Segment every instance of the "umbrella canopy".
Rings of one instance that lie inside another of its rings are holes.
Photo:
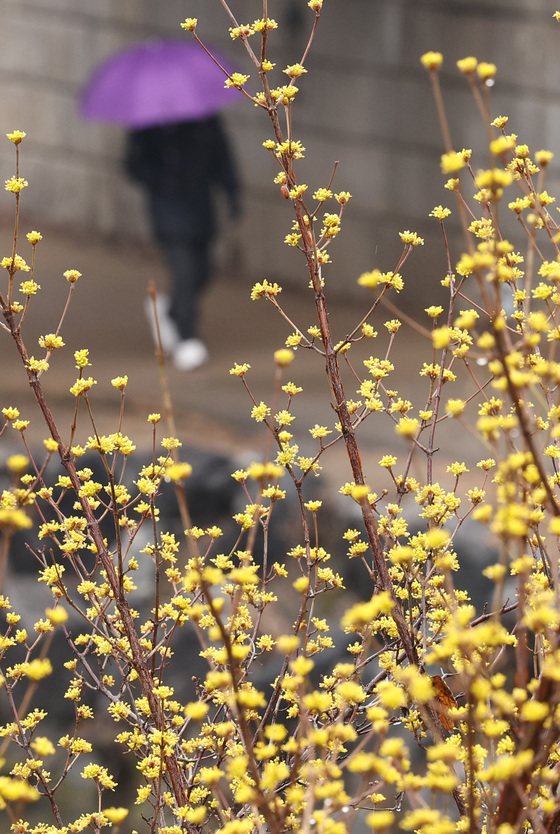
[[[191,41],[167,40],[153,40],[134,45],[108,59],[94,73],[82,95],[80,108],[83,117],[122,124],[130,128],[139,128],[179,121],[193,121],[208,118],[227,106],[240,100],[240,93],[236,88],[224,88],[225,77],[222,71],[199,45]],[[231,73],[232,69],[227,61],[216,55],[223,67]]]

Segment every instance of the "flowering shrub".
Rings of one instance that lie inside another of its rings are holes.
[[[560,516],[560,408],[558,404],[560,320],[560,234],[543,181],[552,154],[530,149],[507,131],[507,116],[492,117],[489,87],[497,68],[470,57],[459,62],[491,135],[492,167],[477,169],[469,149],[454,150],[438,84],[439,52],[421,57],[435,91],[446,148],[441,163],[453,209],[437,205],[430,213],[440,227],[447,256],[447,305],[428,305],[433,357],[419,369],[428,393],[419,408],[390,386],[392,348],[402,323],[397,317],[385,322],[389,342],[370,323],[384,301],[403,287],[402,268],[422,238],[402,231],[403,255],[391,270],[372,269],[358,280],[374,297],[353,331],[336,343],[331,331],[326,296],[330,244],[339,233],[350,194],[327,183],[312,192],[295,175],[306,148],[292,133],[298,89],[323,2],[310,0],[311,37],[300,62],[284,69],[288,81],[274,88],[267,40],[276,23],[267,14],[250,24],[240,24],[224,0],[232,38],[242,42],[262,83],[262,92],[247,97],[270,117],[273,137],[263,143],[279,165],[275,183],[294,208],[294,222],[285,242],[301,251],[317,324],[302,329],[280,307],[281,287],[264,280],[252,288],[252,299],[271,302],[290,325],[285,347],[274,354],[280,387],[270,404],[253,397],[248,364],[237,364],[230,370],[248,390],[254,420],[269,432],[276,446],[273,456],[232,474],[247,497],[234,547],[221,550],[222,530],[191,526],[181,489],[191,467],[179,459],[180,440],[160,437],[160,414],[148,415],[154,434],[154,455],[130,481],[124,473],[135,447],[120,429],[103,436],[97,430],[87,348],[75,352],[77,378],[69,391],[91,424],[89,436],[58,430],[40,381],[56,351],[64,348],[62,326],[40,338],[36,357],[23,340],[25,316],[40,287],[35,278],[40,233],[30,232],[31,259],[20,256],[19,205],[26,183],[18,168],[22,131],[8,134],[16,153],[16,170],[5,186],[15,196],[14,250],[0,261],[7,277],[0,295],[3,337],[14,344],[48,430],[43,459],[26,444],[26,417],[6,403],[0,436],[19,432],[23,450],[6,461],[13,483],[0,495],[2,577],[15,532],[35,527],[38,580],[45,588],[45,616],[27,630],[6,596],[1,597],[0,661],[3,709],[0,798],[6,825],[14,832],[118,831],[134,815],[134,826],[162,834],[187,832],[344,834],[355,827],[427,833],[557,831],[560,823],[558,762],[560,758],[560,609],[558,595]],[[308,482],[333,444],[344,444],[352,476],[339,490],[359,509],[359,522],[344,532],[336,562],[320,543],[322,500],[309,496]],[[310,427],[316,453],[303,456],[290,429],[302,388],[284,377],[295,348],[312,350],[329,377],[335,423]],[[479,613],[453,578],[460,564],[455,542],[460,529],[472,523],[485,524],[496,543],[496,561],[483,572],[494,585],[493,601]],[[320,598],[345,588],[345,559],[361,564],[365,600],[346,605],[340,626],[351,640],[324,674],[316,670],[339,624],[321,616]],[[136,809],[111,805],[117,779],[98,759],[97,734],[105,709],[115,727],[114,745],[136,761]],[[403,461],[388,448],[378,464],[390,478],[391,489],[376,489],[375,471],[366,483],[355,430],[387,418],[409,450]],[[61,697],[73,705],[72,731],[52,738],[46,709],[39,706],[57,662],[51,640],[58,629],[73,655],[64,664],[68,684]],[[482,450],[477,484],[463,491],[464,461],[437,462],[437,433],[452,420],[460,432],[475,430]],[[284,562],[269,563],[270,520],[289,489],[297,496],[301,520]],[[208,672],[193,681],[188,674],[168,676],[184,629],[196,635]],[[157,504],[164,481],[175,483],[186,525],[184,542],[162,527]],[[94,787],[78,819],[68,820],[61,797],[75,770]],[[142,563],[151,565],[153,585],[148,612],[134,608],[135,577]],[[465,252],[454,255],[449,247],[445,223],[453,210],[465,232]],[[525,254],[502,235],[502,218],[509,210],[525,236]],[[355,344],[366,340],[378,346],[360,368],[351,363]],[[276,633],[287,600],[297,608],[292,627]],[[57,457],[64,472],[51,484],[46,465]],[[234,74],[225,83],[243,90],[249,75]],[[97,455],[104,475],[97,479],[85,455]],[[73,294],[81,273],[70,268],[64,275]],[[127,377],[111,380],[124,405]],[[35,802],[50,821],[30,822]],[[454,388],[460,366],[471,388]],[[195,18],[181,24],[198,40]],[[263,542],[263,560],[255,558],[258,539]]]

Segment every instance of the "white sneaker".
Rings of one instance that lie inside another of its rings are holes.
[[[144,305],[145,313],[148,319],[150,326],[154,343],[157,347],[158,341],[156,319],[156,315],[162,349],[166,353],[171,353],[180,341],[180,336],[177,328],[174,322],[169,316],[170,301],[167,295],[157,293],[155,307],[156,311],[154,315],[154,305],[150,296],[146,297]]]
[[[197,338],[180,341],[175,348],[173,352],[173,360],[176,368],[183,371],[187,371],[194,370],[205,362],[208,358],[208,351],[203,342],[198,339]]]

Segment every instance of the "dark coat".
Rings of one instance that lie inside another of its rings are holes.
[[[215,198],[217,190],[222,189],[226,194],[232,215],[239,212],[239,184],[234,159],[219,118],[215,116],[203,121],[174,123],[130,131],[124,164],[129,176],[147,189],[155,235],[161,241],[171,241],[186,237],[191,238],[211,237],[215,230]]]

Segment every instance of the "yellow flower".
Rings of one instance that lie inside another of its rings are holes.
[[[464,412],[466,405],[465,401],[460,399],[448,399],[445,409],[447,413],[454,417],[458,417]]]
[[[452,191],[458,191],[460,187],[460,183],[459,179],[455,178],[451,178],[444,184],[444,188],[445,188]]]
[[[292,362],[295,357],[295,353],[291,350],[287,348],[278,350],[274,352],[274,360],[275,364],[279,367],[286,367]]]
[[[333,196],[333,192],[327,188],[320,188],[315,191],[313,195],[313,199],[323,202],[329,199]]]
[[[542,168],[546,167],[551,161],[554,156],[553,152],[546,150],[540,150],[534,153],[535,162]]]
[[[48,755],[53,755],[55,752],[55,748],[51,741],[47,737],[41,736],[36,736],[31,744],[31,746],[35,753],[41,758]]]
[[[53,672],[51,662],[48,658],[41,659],[37,658],[27,663],[22,663],[19,667],[22,673],[31,679],[31,680],[38,681],[48,676]]]
[[[119,376],[111,379],[111,385],[121,391],[127,386],[128,382],[128,376]]]
[[[29,280],[21,283],[20,288],[20,292],[25,295],[29,296],[34,295],[41,289],[40,285],[33,280]]]
[[[508,203],[508,208],[517,214],[521,214],[523,210],[529,208],[531,204],[531,198],[528,196],[524,197],[519,197],[512,201]]]
[[[407,698],[404,689],[395,682],[388,680],[380,682],[377,686],[375,691],[382,705],[390,709],[403,708],[407,703]]]
[[[236,376],[243,377],[251,367],[248,363],[241,364],[235,363],[235,365],[230,369],[229,373]]]
[[[432,216],[438,219],[443,220],[451,214],[451,209],[445,208],[440,205],[438,205],[431,211],[429,216]]]
[[[302,196],[309,187],[304,183],[297,185],[289,190],[289,196],[292,200],[296,200]]]
[[[441,169],[443,174],[447,174],[454,173],[464,168],[469,160],[472,153],[470,149],[464,149],[460,152],[451,151],[441,155]]]
[[[424,244],[424,239],[420,238],[417,234],[418,233],[407,230],[402,232],[399,232],[399,236],[404,243],[411,246],[416,246]]]
[[[253,31],[258,32],[263,32],[268,30],[272,30],[278,28],[277,22],[271,18],[268,17],[264,18],[258,19],[253,22],[252,27]]]
[[[75,283],[82,275],[80,272],[74,269],[69,269],[64,272],[63,275],[69,283]]]
[[[342,628],[347,632],[358,631],[368,627],[374,619],[381,615],[390,613],[395,606],[388,592],[379,592],[368,602],[354,604],[342,617],[341,624]]]
[[[466,57],[468,58],[461,59],[457,61],[457,66],[460,71],[461,72],[466,75],[472,75],[476,71],[478,63],[477,59],[474,57]]]
[[[2,412],[7,421],[11,421],[16,419],[21,415],[18,409],[14,407],[3,407]]]
[[[26,134],[24,131],[16,130],[11,133],[6,134],[7,138],[11,141],[16,145],[20,144],[23,139],[25,138]]]
[[[346,204],[352,196],[349,191],[342,191],[335,194],[335,198],[338,203],[342,205]]]
[[[439,52],[429,51],[421,56],[420,60],[424,67],[429,71],[433,72],[438,71],[443,61],[443,55]]]
[[[394,334],[399,330],[401,326],[401,322],[397,319],[393,319],[385,322],[384,321],[384,325],[388,331],[390,333]]]
[[[375,288],[378,284],[382,282],[382,273],[377,268],[372,271],[363,273],[358,279],[358,284],[366,287],[371,289]]]
[[[91,376],[87,378],[81,378],[76,381],[73,386],[69,389],[72,394],[76,397],[78,397],[90,390],[96,382]]]
[[[198,23],[197,18],[186,18],[184,22],[179,25],[188,31],[194,32]]]
[[[209,708],[207,704],[203,702],[198,701],[189,703],[185,706],[184,710],[186,717],[199,722],[203,720],[207,713]]]
[[[68,620],[68,615],[67,610],[60,606],[55,607],[57,608],[47,608],[45,613],[50,622],[54,625],[62,624]]]
[[[500,168],[492,168],[494,169],[478,170],[476,176],[476,184],[477,188],[494,192],[499,192],[513,181],[513,177],[511,173]]]
[[[234,88],[241,89],[251,76],[241,73],[235,72],[227,78],[224,84],[225,88]]]
[[[18,271],[19,270],[30,272],[30,268],[22,257],[16,254],[14,258],[8,257],[4,257],[0,262],[0,267],[10,270]]]
[[[74,356],[77,368],[81,369],[89,365],[89,351],[88,348],[75,351]]]
[[[42,234],[40,232],[36,231],[32,231],[26,234],[26,236],[27,240],[33,245],[34,245],[39,241],[42,239]]]
[[[37,373],[45,371],[49,369],[49,363],[44,359],[36,359],[32,355],[27,362],[27,366],[32,372]]]
[[[262,422],[269,416],[271,412],[269,407],[265,403],[261,401],[259,404],[254,406],[251,412],[251,417],[258,422]]]
[[[19,475],[23,474],[27,469],[29,464],[29,459],[26,455],[16,454],[7,458],[6,462],[6,466],[10,472],[14,474]]]
[[[482,82],[486,82],[494,77],[497,71],[497,68],[495,64],[484,62],[480,62],[477,67],[477,73]]]
[[[309,429],[310,434],[316,439],[325,437],[333,432],[329,430],[324,426],[319,426],[317,423],[313,428]]]
[[[395,431],[402,436],[411,438],[415,435],[417,431],[419,426],[419,422],[416,418],[402,417],[400,419],[395,427]]]
[[[511,150],[515,147],[515,141],[514,137],[508,136],[501,136],[490,142],[490,152],[496,156],[500,156]]]
[[[444,327],[437,328],[432,331],[432,341],[435,349],[442,349],[448,347],[452,339],[450,329],[446,326],[442,326]]]
[[[117,787],[117,783],[112,778],[105,767],[94,764],[90,764],[84,768],[81,774],[81,778],[95,780],[101,787],[113,790]]]
[[[26,180],[20,177],[13,176],[9,179],[5,181],[5,190],[17,194],[21,192],[28,184]]]
[[[291,78],[301,77],[300,76],[308,71],[301,64],[297,63],[292,65],[287,66],[283,72]]]
[[[350,496],[357,502],[359,502],[365,498],[367,498],[368,494],[370,491],[370,487],[365,484],[354,484],[350,490]]]
[[[506,116],[497,116],[491,123],[492,126],[497,128],[499,129],[503,129],[506,125],[510,117]]]
[[[185,462],[181,463],[177,462],[167,467],[165,471],[165,477],[175,483],[183,481],[188,478],[189,478],[192,473],[192,466],[188,463]]]
[[[242,26],[232,27],[229,30],[230,36],[232,39],[245,38],[250,36],[255,33],[251,26],[243,25]]]
[[[48,350],[53,350],[61,348],[64,346],[64,342],[60,336],[51,333],[40,337],[38,341],[40,346]]]
[[[523,704],[521,710],[521,718],[525,721],[543,721],[549,713],[550,707],[548,703],[531,700]]]
[[[292,583],[295,590],[299,593],[304,594],[308,591],[309,587],[309,580],[305,577],[300,577]]]
[[[366,823],[375,831],[383,831],[392,827],[395,815],[391,810],[380,810],[370,813],[366,818]]]
[[[109,808],[104,809],[103,814],[113,825],[119,825],[125,820],[129,813],[128,809],[121,807],[116,807],[112,806]]]
[[[283,289],[276,283],[272,283],[272,284],[265,279],[262,283],[258,283],[253,286],[251,293],[251,300],[256,300],[263,297],[274,297],[280,293]]]
[[[465,472],[469,471],[465,463],[461,462],[454,462],[446,467],[446,471],[449,472],[457,477]]]
[[[0,528],[4,528],[11,531],[16,530],[30,529],[33,525],[32,521],[22,509],[0,509]]]

